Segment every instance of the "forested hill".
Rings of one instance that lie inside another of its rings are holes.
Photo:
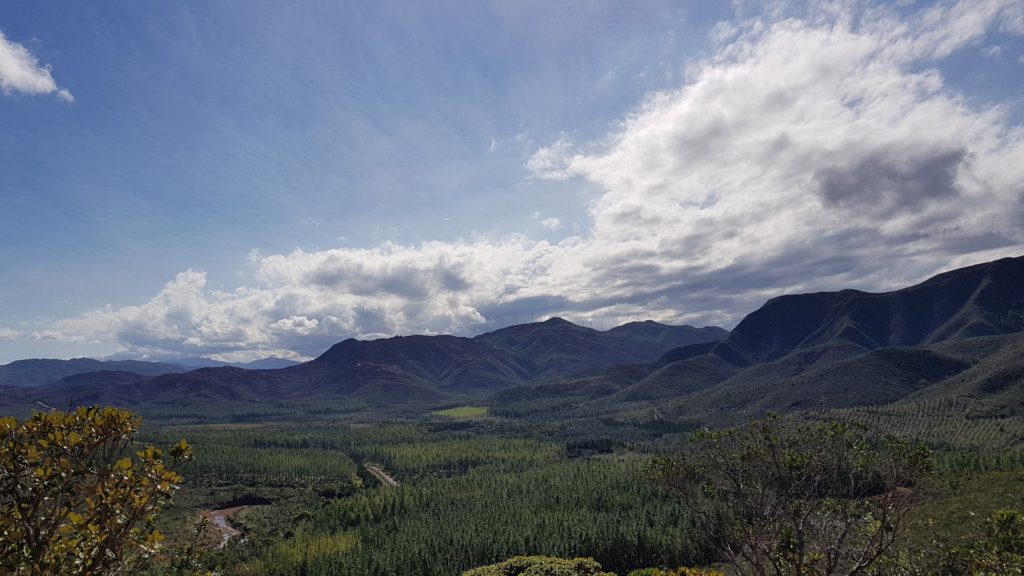
[[[599,402],[674,401],[679,412],[690,415],[720,414],[740,418],[769,411],[784,411],[812,407],[842,407],[884,404],[907,398],[969,395],[991,401],[994,412],[1024,404],[1024,294],[1024,257],[1010,258],[943,273],[917,285],[885,294],[848,290],[776,297],[743,319],[725,339],[714,343],[695,344],[673,349],[654,362],[586,372],[537,385],[506,390],[491,398],[496,405],[570,398]]]

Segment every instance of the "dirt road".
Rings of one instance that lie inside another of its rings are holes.
[[[396,487],[400,484],[377,466],[366,465],[367,470],[374,476],[384,485],[390,487]]]

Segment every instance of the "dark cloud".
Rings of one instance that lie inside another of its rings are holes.
[[[443,290],[451,292],[460,292],[465,291],[471,288],[470,282],[463,277],[459,271],[446,268],[437,268],[435,273],[439,285]]]
[[[961,255],[995,249],[1012,247],[1018,245],[1018,243],[998,233],[987,233],[976,235],[955,237],[944,240],[941,244],[942,248],[947,254],[954,255]]]
[[[827,206],[864,208],[891,211],[913,208],[934,200],[950,198],[958,195],[956,184],[957,174],[967,155],[964,149],[938,151],[914,156],[901,151],[879,151],[848,164],[817,169],[813,177],[817,192]]]

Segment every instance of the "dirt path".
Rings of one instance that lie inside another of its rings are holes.
[[[230,524],[229,516],[233,515],[249,508],[249,506],[238,506],[236,507],[214,510],[206,510],[202,511],[202,515],[209,520],[212,531],[215,535],[219,535],[220,540],[216,548],[219,549],[224,548],[231,538],[242,533]]]
[[[367,470],[374,476],[384,485],[390,487],[396,487],[400,484],[377,466],[366,465]]]

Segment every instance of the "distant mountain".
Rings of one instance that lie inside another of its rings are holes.
[[[320,391],[368,396],[381,396],[380,387],[401,389],[403,396],[444,398],[449,395],[478,394],[526,382],[537,369],[529,359],[515,355],[478,340],[452,336],[408,336],[368,341],[350,339],[335,345],[313,361],[283,370],[289,379],[299,379]]]
[[[674,327],[650,322],[628,324],[602,333],[555,318],[545,322],[512,327],[473,338],[449,336],[412,336],[366,341],[351,339],[338,343],[315,360],[278,369],[246,370],[224,366],[208,367],[184,373],[168,374],[144,381],[122,377],[104,383],[103,375],[52,385],[40,390],[40,399],[53,405],[73,397],[92,401],[105,400],[124,404],[170,402],[177,397],[192,403],[198,398],[229,401],[257,401],[341,397],[379,404],[410,402],[437,402],[481,396],[569,372],[654,359],[678,344],[719,339],[727,333],[719,328]]]
[[[1024,257],[1006,259],[943,273],[918,285],[892,292],[872,294],[853,290],[784,296],[773,299],[743,319],[727,337],[716,343],[694,344],[673,349],[655,361],[625,369],[590,371],[538,386],[506,390],[491,399],[497,403],[527,398],[602,397],[604,402],[663,401],[681,399],[680,409],[690,414],[737,414],[819,407],[837,407],[892,402],[905,397],[999,389],[1007,405],[1024,396],[1024,349],[1019,345],[1024,327]]]
[[[517,325],[480,335],[476,339],[515,354],[529,358],[538,368],[529,378],[535,380],[576,373],[591,369],[621,364],[633,364],[653,361],[671,349],[691,344],[722,340],[729,332],[717,327],[696,328],[689,326],[669,326],[650,321],[628,323],[603,332],[574,324],[558,317],[543,322]]]
[[[255,369],[262,370],[286,368],[300,364],[298,361],[275,357],[268,357],[244,363],[232,363],[231,366],[247,369]]]
[[[52,383],[72,375],[93,372],[106,371],[129,372],[149,378],[163,374],[185,372],[186,368],[178,364],[129,360],[115,361],[101,361],[88,358],[78,358],[69,360],[41,359],[18,360],[5,365],[0,365],[0,386],[25,387],[34,387]]]
[[[603,332],[557,319],[505,328],[472,338],[449,336],[408,336],[369,341],[349,340],[338,343],[312,361],[279,369],[247,370],[234,367],[209,368],[139,380],[134,371],[102,363],[105,374],[86,374],[30,390],[13,392],[8,380],[0,382],[0,403],[61,405],[71,399],[129,405],[283,401],[343,398],[380,406],[473,400],[496,404],[538,405],[551,400],[608,405],[655,401],[669,413],[691,418],[740,419],[767,411],[846,407],[963,396],[981,398],[985,413],[1024,413],[1024,260],[1021,256],[943,273],[913,287],[875,294],[851,290],[783,296],[770,300],[743,319],[731,333],[717,328],[672,327],[651,322],[631,323]],[[31,381],[57,380],[52,371]],[[81,369],[96,371],[95,363]]]
[[[183,357],[185,358],[175,359],[175,363],[179,364],[185,367],[189,370],[200,368],[208,368],[231,367],[250,369],[278,369],[296,365],[301,362],[275,357],[270,357],[256,360],[244,363],[219,361],[204,357]]]
[[[742,320],[717,349],[722,357],[748,364],[776,360],[799,349],[803,350],[825,346],[840,349],[845,356],[882,347],[911,346],[973,337],[1013,333],[1024,330],[1024,257],[1004,259],[940,274],[918,285],[893,292],[874,294],[851,290],[777,297]]]

